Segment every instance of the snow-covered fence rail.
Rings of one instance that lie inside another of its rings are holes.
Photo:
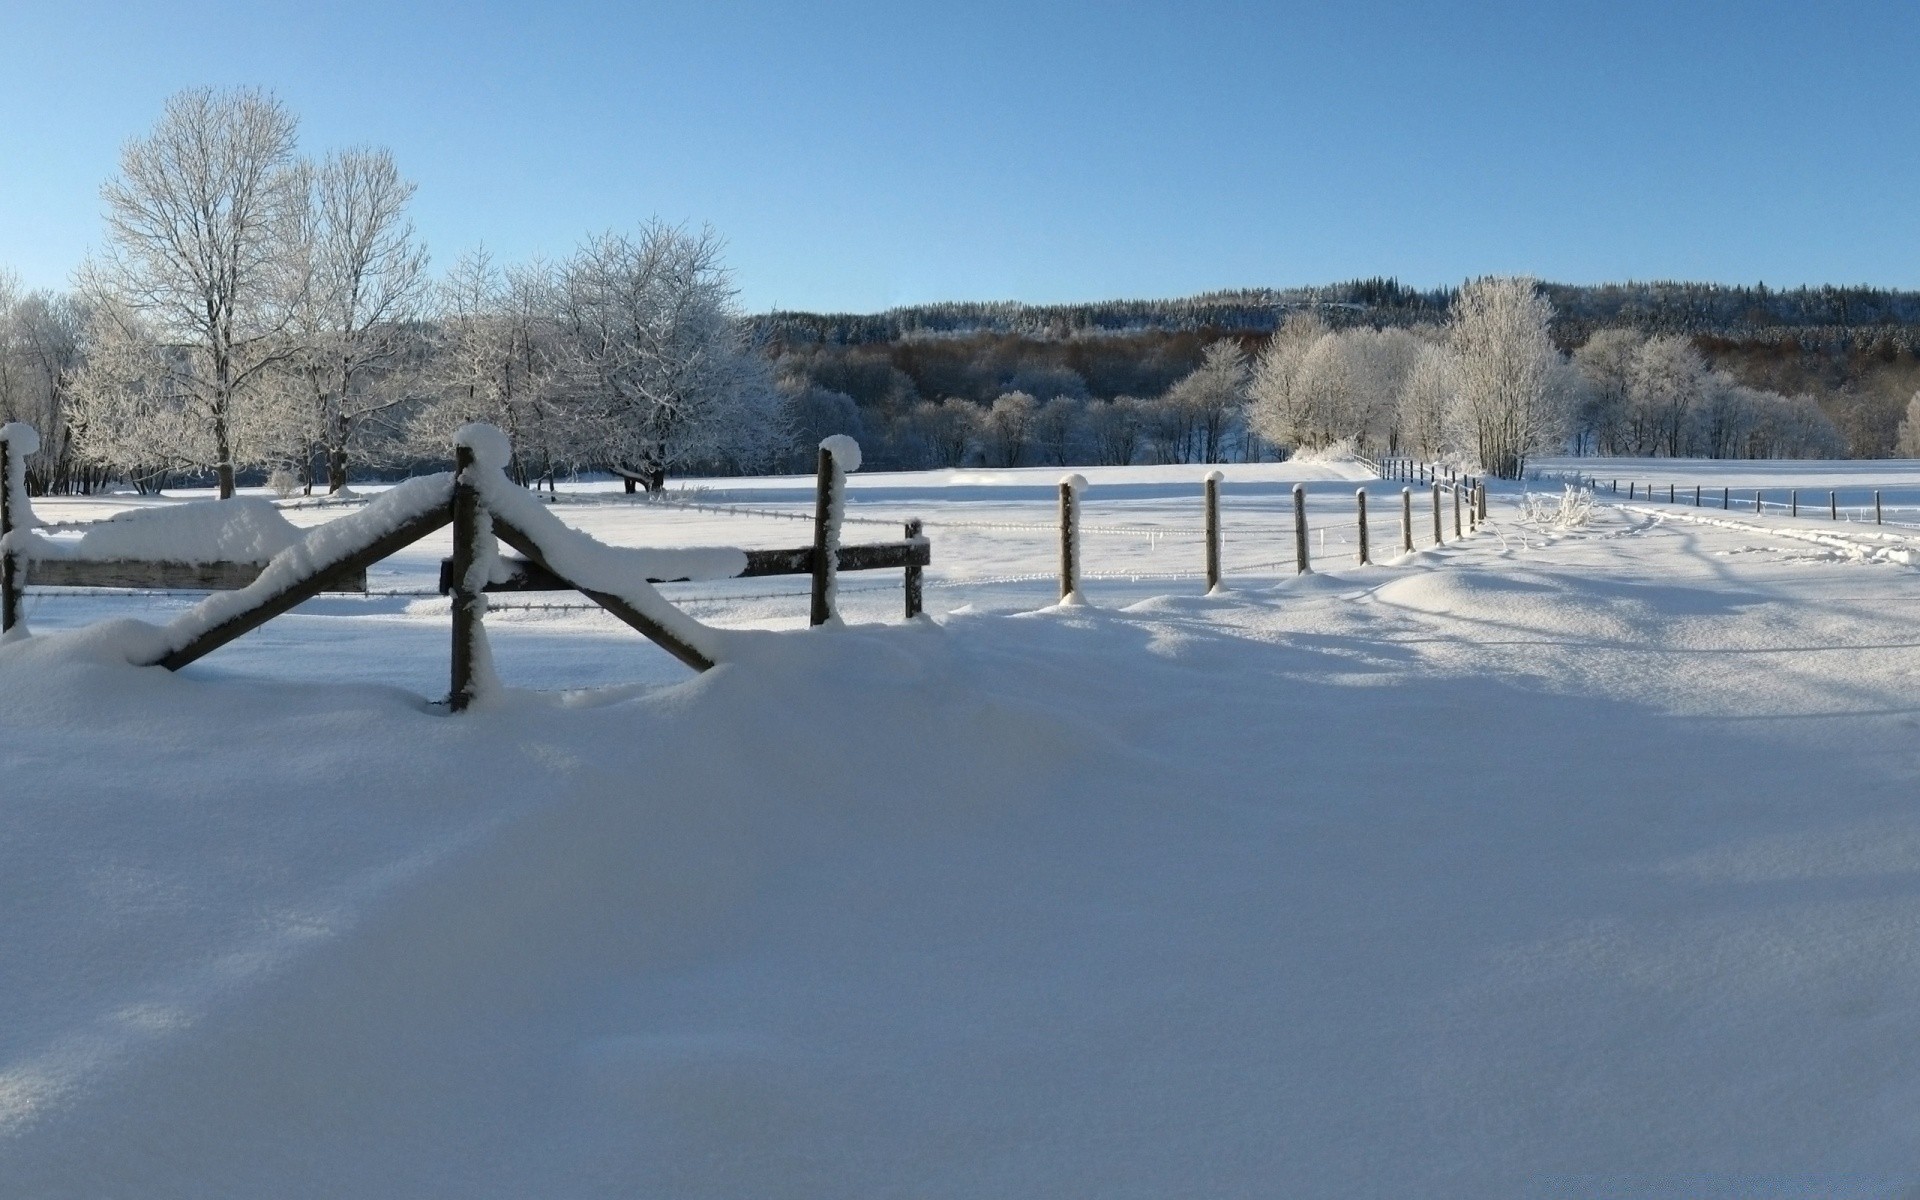
[[[836,582],[839,572],[902,570],[905,614],[910,619],[922,612],[923,571],[931,562],[930,544],[919,520],[906,521],[901,541],[842,546],[839,532],[844,506],[845,473],[858,467],[858,447],[842,437],[820,451],[814,544],[793,549],[713,550],[626,550],[599,546],[601,556],[622,562],[629,578],[648,585],[718,579],[805,575],[811,577],[809,624],[822,625],[837,618]],[[509,515],[492,510],[494,533],[523,557],[499,556],[475,593],[585,590],[563,572],[553,569],[534,538]],[[461,600],[461,583],[470,567],[457,553],[441,562],[438,590]],[[544,505],[513,502],[520,521],[532,523],[543,517],[575,537],[585,538],[553,518]],[[637,616],[620,614],[602,596],[587,595],[637,627]],[[668,646],[683,661],[694,662]]]
[[[140,510],[76,527],[85,533],[77,542],[43,536],[54,528],[37,521],[21,480],[12,479],[0,497],[0,628],[10,630],[20,623],[23,593],[27,584],[62,588],[216,591],[244,589],[260,577],[275,554],[300,540],[301,534],[267,502],[255,499],[194,503]],[[28,426],[13,423],[0,430],[0,473],[12,473],[37,444],[37,434]],[[366,592],[365,567],[331,572],[321,582],[323,591]]]

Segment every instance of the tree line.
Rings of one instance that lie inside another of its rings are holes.
[[[819,438],[841,432],[860,438],[872,466],[904,468],[1253,460],[1347,444],[1360,452],[1417,454],[1510,475],[1539,453],[1773,456],[1873,455],[1920,448],[1920,363],[1908,342],[1847,323],[1841,347],[1821,343],[1838,322],[1920,317],[1914,294],[1860,289],[1765,290],[1655,283],[1576,288],[1507,278],[1424,292],[1381,277],[1317,289],[1215,293],[1185,300],[1051,306],[944,304],[861,317],[741,313],[716,233],[655,222],[587,236],[561,261],[502,264],[474,250],[436,276],[407,212],[415,190],[387,150],[365,146],[303,156],[295,115],[263,91],[195,89],[171,97],[153,130],[126,143],[117,175],[102,187],[107,236],[66,293],[22,292],[0,273],[0,417],[32,421],[45,435],[28,471],[36,491],[88,491],[121,480],[143,489],[206,480],[228,496],[243,477],[283,491],[341,490],[355,474],[401,472],[443,457],[452,430],[485,419],[510,432],[522,483],[598,470],[655,490],[673,473],[807,470]],[[1699,331],[1777,330],[1797,321],[1793,337],[1746,339]]]

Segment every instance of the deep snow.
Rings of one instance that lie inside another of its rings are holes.
[[[805,599],[682,585],[700,616],[733,626],[727,666],[691,679],[627,631],[575,610],[488,615],[501,673],[515,690],[493,709],[450,719],[425,703],[445,687],[443,601],[328,598],[176,674],[127,666],[128,626],[48,633],[87,616],[168,611],[156,598],[35,597],[35,636],[0,651],[0,1196],[1901,1196],[1920,1183],[1920,994],[1916,571],[1773,533],[1606,505],[1586,530],[1528,529],[1502,497],[1482,535],[1366,569],[1329,552],[1310,577],[1245,570],[1210,598],[1183,548],[1174,579],[1101,577],[1103,545],[1129,565],[1169,552],[1169,537],[1089,535],[1087,606],[1051,607],[1053,475],[936,499],[927,484],[853,477],[849,514],[926,514],[939,578],[927,621],[800,631]],[[805,543],[801,523],[610,503],[553,510],[605,540]],[[1088,476],[1088,524],[1197,526],[1198,474],[1171,483]],[[1229,469],[1227,532],[1270,523],[1289,503],[1285,477],[1237,481]],[[898,578],[846,577],[849,614],[870,623],[898,609]],[[1242,563],[1289,549],[1266,532],[1241,535]],[[1314,502],[1351,504],[1352,483],[1330,476]],[[713,501],[775,505],[774,484]],[[954,545],[999,546],[985,574]]]

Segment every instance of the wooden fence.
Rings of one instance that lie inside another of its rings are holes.
[[[716,665],[718,640],[709,629],[661,599],[651,585],[690,579],[633,569],[637,554],[643,566],[670,554],[607,547],[558,521],[537,498],[504,477],[505,436],[487,426],[464,429],[455,447],[455,472],[406,482],[355,513],[318,527],[264,565],[235,563],[198,564],[157,560],[83,560],[49,554],[31,530],[35,523],[18,478],[24,456],[18,425],[0,442],[0,617],[9,633],[21,623],[22,596],[28,583],[222,591],[165,627],[164,649],[149,663],[176,671],[326,590],[365,590],[366,568],[451,524],[454,552],[440,565],[441,590],[453,597],[449,709],[465,710],[474,700],[486,591],[575,590],[698,671]],[[845,468],[825,446],[820,453],[814,540],[810,547],[725,553],[741,565],[719,578],[806,574],[812,578],[810,624],[835,621],[834,581],[840,571],[903,570],[906,617],[921,613],[922,572],[932,558],[919,521],[908,522],[901,541],[852,546],[840,545],[838,516],[844,500]],[[520,554],[499,556],[496,539]]]

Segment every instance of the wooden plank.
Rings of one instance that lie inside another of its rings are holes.
[[[154,663],[175,671],[335,585],[336,581],[364,576],[368,567],[447,525],[452,520],[450,506],[442,505],[428,511],[379,538],[361,550],[271,593],[250,609],[232,617]]]
[[[28,560],[29,582],[38,586],[210,591],[234,590],[250,585],[264,569],[264,564],[224,562],[198,563],[132,560],[85,560],[42,558]],[[366,592],[366,573],[363,568],[347,577],[332,579],[325,591]]]
[[[571,585],[582,594],[653,641],[686,665],[698,671],[705,671],[716,664],[704,654],[685,642],[622,598],[611,594]],[[564,578],[552,569],[535,540],[496,513],[493,518],[495,536],[555,578]]]
[[[853,571],[919,568],[931,565],[930,545],[924,540],[841,547],[840,570]],[[490,582],[485,590],[505,592],[577,590],[574,585],[530,559],[501,556],[509,577],[505,582]],[[748,550],[748,566],[737,578],[811,574],[812,554],[811,547],[783,550]],[[454,576],[450,559],[442,559],[438,588],[442,595],[451,593]],[[686,582],[690,580],[649,578],[651,584]]]

